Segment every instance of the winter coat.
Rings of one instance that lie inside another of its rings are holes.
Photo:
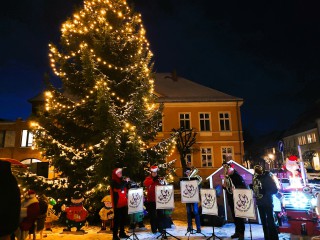
[[[37,221],[37,231],[44,229],[45,223],[46,218],[48,209],[48,201],[45,199],[44,198],[40,198],[39,201],[39,215]]]
[[[271,206],[273,203],[272,195],[277,193],[278,189],[276,184],[272,177],[272,173],[265,171],[263,174],[259,175],[260,174],[255,174],[253,180],[253,189],[256,199],[257,206],[258,205],[267,205]]]
[[[144,183],[143,183],[147,190],[147,202],[155,202],[155,188],[157,185],[161,185],[159,181],[159,180],[158,176],[154,177],[152,177],[151,175],[145,178]]]
[[[21,206],[20,191],[17,182],[15,178],[11,172],[11,164],[8,162],[0,160],[0,188],[3,193],[0,199],[0,237],[4,236],[9,235],[15,231],[19,226],[20,212]]]
[[[228,186],[229,185],[231,184],[235,189],[246,189],[247,187],[247,186],[244,180],[240,174],[235,170],[234,171],[231,175],[227,176],[225,180]],[[233,202],[233,191],[225,191],[227,192],[227,196],[228,202]]]
[[[113,208],[108,208],[104,206],[99,212],[100,219],[104,221],[111,219],[115,218],[114,217],[114,215]]]
[[[75,204],[70,206],[65,209],[66,214],[66,218],[69,220],[76,222],[84,222],[86,219],[88,215],[88,211],[83,207],[82,203],[78,204]]]
[[[22,220],[20,224],[20,227],[22,231],[28,231],[30,230],[37,219],[40,213],[39,203],[37,198],[35,197],[28,199],[24,199],[21,203],[21,214]]]
[[[128,186],[127,188],[128,183],[121,178],[118,177],[115,172],[116,170],[115,168],[112,173],[111,190],[112,188],[111,194],[112,198],[113,208],[119,208],[126,207],[128,203],[127,196]]]

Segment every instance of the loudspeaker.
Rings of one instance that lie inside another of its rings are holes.
[[[38,162],[34,163],[31,163],[30,167],[30,171],[38,175],[38,176],[42,176],[46,178],[48,178],[49,167],[49,163],[47,162]]]

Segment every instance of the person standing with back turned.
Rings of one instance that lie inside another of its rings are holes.
[[[231,237],[232,239],[237,238],[240,240],[244,239],[245,226],[244,219],[235,216],[234,206],[233,191],[235,189],[246,189],[247,187],[241,175],[228,163],[224,162],[223,165],[225,175],[225,179],[223,184],[223,188],[226,190],[227,194],[228,205],[229,205],[235,225],[235,232]]]
[[[276,184],[272,177],[271,173],[267,171],[263,171],[263,169],[259,164],[253,168],[255,172],[253,179],[253,190],[255,195],[259,213],[261,221],[263,226],[264,236],[265,239],[274,240],[279,240],[278,233],[275,222],[273,208],[273,200],[272,195],[277,193],[278,189]]]

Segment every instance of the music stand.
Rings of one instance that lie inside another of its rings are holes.
[[[173,185],[160,185],[156,186],[156,209],[159,210],[163,211],[166,209],[173,209],[174,207],[174,192]],[[160,235],[157,238],[161,237],[161,239],[168,239],[168,235],[178,240],[180,240],[180,239],[166,231],[166,228],[163,228]]]
[[[214,219],[213,221],[212,219],[212,229],[213,227],[212,235],[205,240],[210,240],[212,237],[213,240],[216,239],[221,239],[221,240],[223,239],[215,235],[214,223]],[[213,219],[213,215],[212,218]]]
[[[163,239],[168,239],[168,236],[166,235],[170,235],[169,236],[174,238],[178,240],[180,240],[180,239],[166,231],[166,229],[164,228],[161,233],[157,238],[157,240],[160,236],[162,240]]]
[[[143,212],[143,188],[133,188],[128,190],[128,214],[132,214],[132,220],[133,224],[132,233],[127,239],[131,239],[132,236],[132,240],[139,240],[135,232],[135,226],[137,221],[136,216],[135,214],[139,214],[139,213]]]
[[[210,237],[207,238],[207,240],[211,239],[223,239],[215,235],[215,233],[214,226],[215,228],[214,216],[218,216],[218,210],[217,201],[216,190],[214,189],[201,189],[200,192],[201,197],[202,213],[203,215],[207,215],[211,216],[212,221],[212,225],[213,231]]]
[[[256,219],[256,216],[254,204],[250,204],[254,202],[253,199],[253,191],[250,189],[234,189],[233,196],[234,202],[234,206],[235,216],[238,217],[242,218],[247,219],[249,224],[250,230],[250,236],[251,240],[252,238],[251,224],[250,219]],[[238,207],[236,203],[236,202],[239,202]]]
[[[188,229],[185,235],[186,236],[189,232],[188,239],[189,239],[191,234],[198,234],[195,229]],[[203,235],[204,237],[208,237],[206,235],[201,232],[199,234]]]
[[[198,178],[194,177],[183,177],[181,178],[180,179],[181,198],[181,202],[183,203],[190,204],[198,204],[199,200],[199,182]],[[191,234],[196,234],[198,233],[194,230],[196,229],[189,229],[189,226],[185,235],[186,236],[189,232],[188,238],[188,240]],[[188,216],[188,220],[191,217],[191,221],[192,223],[192,218],[191,216]],[[203,233],[199,232],[205,237],[206,237]],[[187,205],[187,208],[192,207]]]
[[[126,239],[131,239],[132,236],[132,240],[139,240],[139,239],[136,234],[135,231],[135,226],[136,222],[133,222],[134,226],[133,225],[132,234]]]

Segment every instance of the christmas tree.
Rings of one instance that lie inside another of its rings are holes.
[[[86,197],[92,207],[99,203],[106,192],[112,169],[117,166],[125,167],[124,174],[137,181],[144,176],[141,162],[149,143],[155,138],[161,118],[161,107],[155,101],[152,66],[152,53],[149,48],[140,14],[135,13],[124,0],[89,0],[84,2],[83,7],[62,25],[61,32],[61,41],[59,45],[49,44],[49,57],[52,70],[61,82],[62,88],[53,83],[49,83],[46,99],[45,109],[36,120],[35,129],[35,147],[42,151],[43,156],[54,166],[56,170],[66,181],[52,187],[59,188],[60,199],[68,198],[76,190],[80,190]]]

